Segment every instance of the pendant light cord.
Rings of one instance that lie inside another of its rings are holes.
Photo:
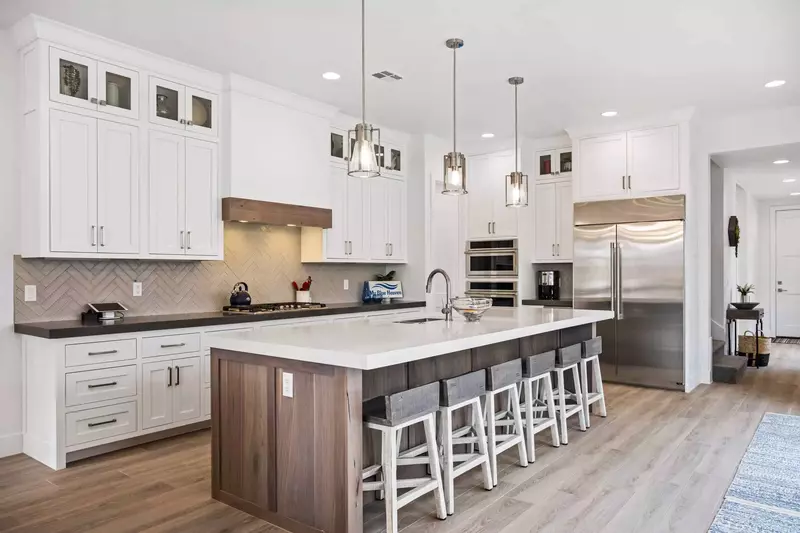
[[[457,47],[454,47],[453,50],[453,153],[456,153],[456,55]]]
[[[514,109],[515,113],[515,172],[518,172],[518,85],[514,85],[514,89],[515,93],[514,95],[515,105]]]
[[[366,124],[365,111],[366,74],[365,55],[365,0],[362,0],[361,26],[362,26],[361,38],[362,58],[362,100],[361,104],[362,116],[362,123]]]

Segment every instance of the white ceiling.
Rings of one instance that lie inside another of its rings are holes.
[[[720,166],[725,169],[725,175],[733,178],[758,199],[789,199],[791,192],[800,192],[800,143],[744,150],[711,155],[712,159]],[[774,165],[773,160],[789,159],[790,163],[779,165]],[[784,183],[783,179],[796,179],[794,183]]]
[[[401,130],[451,135],[451,53],[443,44],[448,37],[460,36],[467,42],[459,54],[459,135],[468,140],[487,130],[506,138],[513,132],[512,91],[506,81],[509,76],[525,76],[525,84],[520,87],[521,133],[536,137],[559,134],[565,127],[596,119],[601,110],[616,109],[622,117],[692,106],[710,114],[800,104],[800,1],[796,0],[367,0],[368,72],[390,69],[406,77],[402,82],[368,81],[368,120]],[[31,12],[215,71],[239,73],[335,105],[351,115],[359,113],[359,0],[1,0],[0,27],[7,26]],[[766,90],[763,83],[777,78],[789,81],[783,88]],[[320,78],[323,71],[337,71],[343,78],[333,83]]]

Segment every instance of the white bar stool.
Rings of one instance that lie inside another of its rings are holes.
[[[586,431],[586,422],[580,383],[578,365],[581,360],[582,346],[580,343],[556,350],[556,362],[554,371],[556,376],[556,389],[554,399],[557,413],[560,423],[560,435],[562,444],[568,444],[567,419],[577,414],[581,431]],[[565,375],[566,371],[571,371],[574,384],[574,393],[565,389]]]
[[[486,436],[486,431],[480,398],[486,394],[486,370],[480,370],[453,378],[440,381],[440,441],[443,452],[442,460],[444,491],[448,516],[454,514],[454,479],[474,468],[481,466],[485,490],[491,490],[493,486]],[[463,408],[469,408],[471,412],[471,422],[465,426],[453,431],[453,412]],[[460,445],[467,445],[471,453],[455,454],[454,447]],[[474,449],[477,444],[478,453],[474,453]]]
[[[488,448],[492,477],[492,482],[495,487],[498,483],[497,456],[515,445],[518,446],[520,467],[528,467],[528,462],[526,448],[524,440],[522,417],[517,386],[522,381],[522,362],[520,358],[489,367],[486,372],[485,419],[488,423]],[[511,408],[509,413],[500,413],[502,417],[510,416],[511,420],[498,419],[495,407],[495,397],[507,391],[511,398]],[[510,427],[511,431],[506,434],[498,435],[496,429],[498,425],[502,427]]]
[[[439,382],[430,384],[387,396],[379,396],[362,404],[366,428],[381,432],[381,463],[362,469],[362,480],[378,476],[379,481],[363,482],[363,491],[375,491],[385,494],[386,520],[386,533],[398,533],[398,510],[429,492],[434,491],[437,518],[443,519],[447,518],[435,431],[436,424],[435,417],[439,407]],[[399,453],[400,430],[418,423],[424,424],[425,444]],[[421,478],[397,479],[398,466],[429,465],[430,476]],[[411,489],[399,496],[398,491],[403,489]]]
[[[547,352],[522,358],[523,371],[522,388],[524,399],[521,409],[525,416],[524,423],[527,442],[528,461],[535,462],[534,435],[550,427],[553,447],[560,447],[560,442],[551,374],[555,369],[556,351]]]
[[[590,408],[592,404],[599,403],[598,407],[599,415],[604,418],[607,416],[606,406],[599,357],[602,352],[602,337],[596,337],[581,343],[582,349],[581,359],[579,366],[585,418],[587,428],[591,426],[590,413]],[[591,363],[592,371],[593,390],[590,391],[588,375],[588,367]]]

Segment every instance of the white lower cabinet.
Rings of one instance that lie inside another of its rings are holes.
[[[206,417],[211,415],[211,387],[207,387],[202,390],[202,416]]]
[[[137,428],[137,413],[135,400],[124,403],[66,413],[66,445],[71,446],[136,432]]]
[[[142,364],[142,425],[145,429],[182,421],[190,420],[201,416],[200,394],[201,390],[201,369],[199,356],[162,361],[150,362]]]

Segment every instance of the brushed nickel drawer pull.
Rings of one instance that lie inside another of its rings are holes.
[[[88,352],[89,356],[108,355],[114,354],[118,353],[118,350],[114,349],[116,350],[109,350],[97,352]]]
[[[171,344],[163,344],[159,347],[163,348],[171,348],[182,347],[186,346],[186,343],[184,342],[181,343]]]
[[[115,380],[112,382],[105,383],[99,384],[89,384],[88,387],[89,389],[105,387],[114,386],[118,384]]]
[[[114,418],[113,419],[101,422],[93,423],[88,423],[88,427],[92,428],[93,427],[101,426],[116,423],[118,419]]]

